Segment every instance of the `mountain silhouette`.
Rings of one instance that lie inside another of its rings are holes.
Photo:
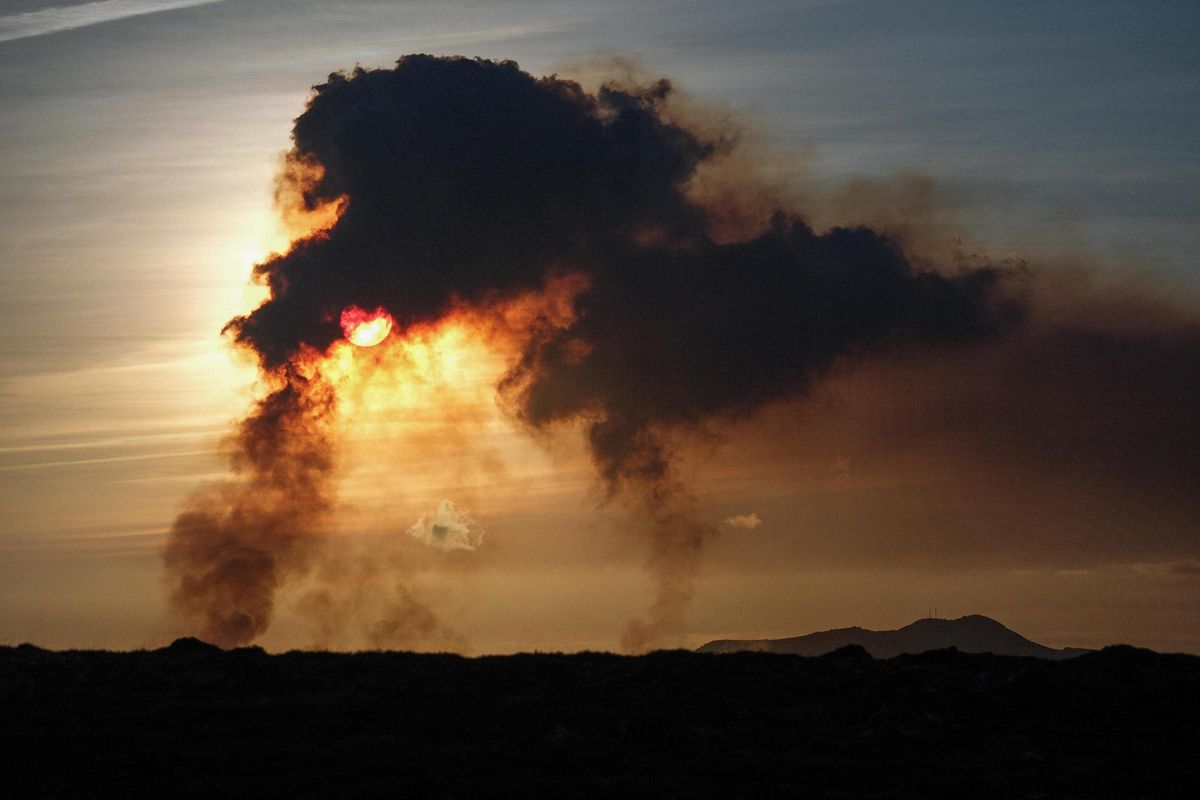
[[[727,653],[743,651],[773,652],[811,656],[821,656],[851,645],[858,645],[875,658],[884,659],[904,654],[916,654],[932,650],[955,648],[962,652],[1058,659],[1070,658],[1090,651],[1077,648],[1055,649],[1033,642],[993,619],[980,615],[967,615],[954,620],[934,618],[920,619],[897,630],[877,631],[856,627],[829,630],[791,638],[748,640],[714,640],[697,649],[703,653]]]

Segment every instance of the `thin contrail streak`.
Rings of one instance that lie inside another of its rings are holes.
[[[130,17],[216,3],[224,0],[100,0],[94,2],[62,7],[57,6],[0,17],[0,42],[15,40],[80,28]]]

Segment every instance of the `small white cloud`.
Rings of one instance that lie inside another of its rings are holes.
[[[724,520],[724,524],[731,527],[747,529],[748,530],[756,528],[761,525],[762,521],[755,511],[746,514],[733,516],[729,517]]]
[[[468,514],[455,508],[454,504],[448,500],[442,500],[433,511],[422,515],[408,530],[409,535],[430,546],[444,551],[457,550],[474,550],[481,544],[485,532]]]

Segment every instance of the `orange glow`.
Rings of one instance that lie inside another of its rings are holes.
[[[374,347],[358,346],[352,338],[353,327],[388,311],[374,307],[345,309],[346,335],[324,350],[306,349],[294,361],[301,374],[333,389],[337,400],[330,416],[322,422],[337,447],[337,532],[377,550],[381,558],[403,544],[405,563],[436,571],[445,553],[421,544],[406,533],[429,510],[448,500],[465,509],[485,528],[502,515],[517,513],[553,485],[552,495],[565,485],[582,493],[590,484],[591,468],[581,438],[568,437],[547,448],[548,439],[530,437],[497,392],[497,385],[529,344],[530,337],[568,325],[574,318],[574,298],[587,287],[582,278],[565,276],[552,278],[541,290],[479,304],[457,303],[435,319],[396,320],[390,333]]]
[[[367,311],[356,306],[351,306],[342,311],[340,321],[343,333],[350,342],[361,347],[370,347],[380,344],[390,333],[393,326],[393,319],[386,309],[379,307],[372,311]]]
[[[323,352],[308,350],[296,361],[304,374],[320,374],[337,388],[339,415],[355,428],[389,424],[394,413],[402,415],[404,427],[447,414],[461,420],[479,413],[498,424],[503,422],[497,408],[496,388],[502,375],[519,357],[529,340],[530,332],[540,326],[562,327],[573,321],[574,299],[587,285],[578,276],[553,277],[542,290],[478,306],[458,305],[433,321],[412,321],[400,329],[386,308],[346,307],[339,318],[345,337]]]
[[[275,198],[281,221],[293,240],[299,240],[328,232],[337,222],[347,205],[347,198],[343,196],[324,202],[313,202],[324,175],[324,168],[315,161],[292,156],[285,158],[281,172],[276,182]]]

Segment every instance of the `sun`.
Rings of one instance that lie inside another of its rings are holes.
[[[361,347],[371,347],[377,345],[386,339],[393,327],[393,319],[389,312],[381,306],[372,311],[368,311],[356,306],[350,306],[342,311],[340,321],[343,333],[350,342]]]

